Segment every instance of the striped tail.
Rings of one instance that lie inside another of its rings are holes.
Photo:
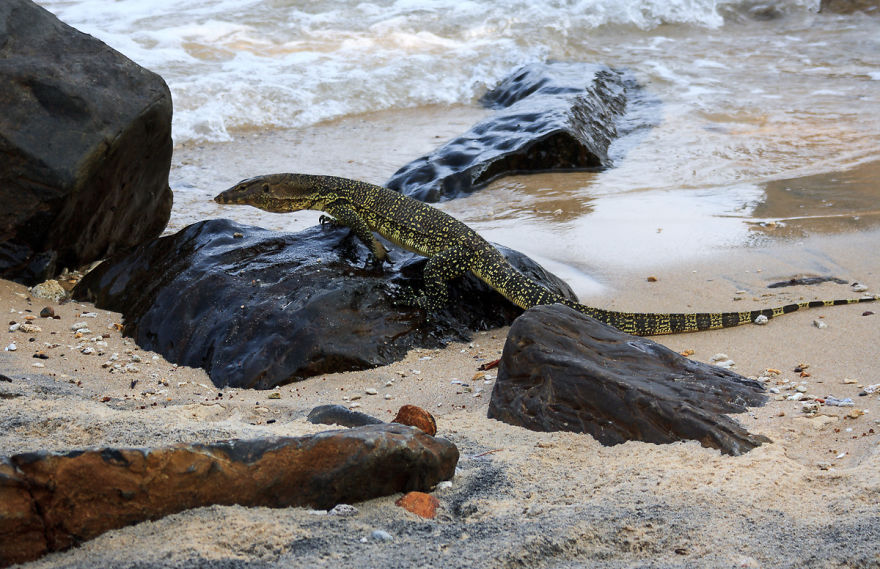
[[[629,313],[604,310],[590,307],[569,301],[562,301],[562,303],[627,333],[639,336],[659,335],[701,331],[733,327],[753,322],[761,315],[769,319],[803,309],[826,307],[876,301],[878,297],[864,297],[857,299],[822,300],[790,304],[784,306],[743,312],[703,313]]]

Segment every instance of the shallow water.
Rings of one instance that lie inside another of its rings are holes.
[[[614,146],[615,167],[602,172],[508,177],[495,182],[486,190],[440,206],[477,228],[490,239],[525,251],[587,292],[613,270],[693,262],[710,255],[821,234],[876,228],[880,201],[880,16],[819,14],[817,1],[749,2],[598,0],[485,3],[432,0],[295,2],[291,0],[209,0],[141,2],[136,0],[45,0],[40,3],[71,24],[98,37],[166,78],[174,97],[176,154],[171,180],[176,196],[170,231],[202,218],[221,215],[284,230],[315,221],[311,214],[273,215],[242,208],[218,208],[209,198],[240,178],[280,170],[338,174],[381,183],[402,165],[467,129],[484,114],[474,101],[518,65],[548,59],[575,60],[628,68],[660,103],[660,124]]]

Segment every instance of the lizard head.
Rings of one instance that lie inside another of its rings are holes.
[[[214,201],[221,204],[229,204],[250,205],[266,211],[280,213],[296,211],[304,209],[318,209],[319,195],[311,176],[294,174],[269,174],[244,180],[214,197]]]

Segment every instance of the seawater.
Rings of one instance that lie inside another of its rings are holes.
[[[596,62],[629,69],[660,103],[660,124],[626,147],[615,167],[596,175],[518,177],[497,182],[492,190],[442,206],[496,240],[566,265],[581,257],[609,263],[635,256],[661,261],[717,247],[748,245],[755,240],[749,224],[796,222],[805,200],[774,200],[787,208],[767,208],[771,191],[786,192],[785,180],[868,168],[880,159],[880,15],[820,13],[818,0],[785,0],[777,2],[686,0],[559,0],[474,2],[451,0],[346,1],[238,0],[43,0],[39,3],[79,30],[92,34],[167,80],[175,102],[173,135],[178,145],[230,141],[246,132],[304,128],[365,113],[391,112],[433,105],[475,105],[477,97],[521,64],[549,60]],[[880,190],[863,183],[857,193],[862,201],[846,210],[846,215],[876,221]],[[841,185],[827,189],[828,215],[837,216]],[[185,188],[175,188],[178,205],[192,199]],[[809,202],[810,216],[824,216]],[[557,251],[560,239],[573,246]]]

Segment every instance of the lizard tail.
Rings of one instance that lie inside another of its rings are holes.
[[[631,313],[611,311],[594,308],[565,300],[562,303],[627,333],[640,336],[671,334],[727,328],[754,322],[758,317],[763,316],[768,319],[804,309],[835,306],[875,301],[877,297],[864,297],[856,299],[821,300],[789,304],[784,306],[741,312],[703,313]]]

